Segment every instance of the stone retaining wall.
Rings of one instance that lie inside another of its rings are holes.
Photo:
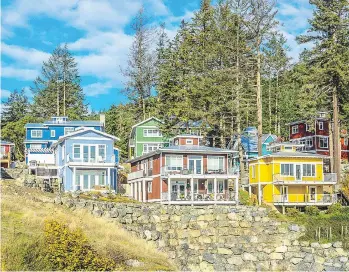
[[[107,202],[84,200],[65,197],[56,199],[54,203],[63,204],[70,208],[81,208],[86,209],[96,216],[105,216],[121,223],[124,228],[142,238],[155,243],[159,250],[167,252],[169,257],[177,263],[180,270],[201,271],[297,271],[349,271],[348,251],[343,248],[341,242],[322,244],[299,241],[300,236],[304,233],[304,228],[297,225],[288,225],[268,217],[268,211],[263,207],[229,206],[165,206],[157,204],[123,204]]]

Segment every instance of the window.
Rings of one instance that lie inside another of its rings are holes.
[[[208,163],[207,167],[209,172],[212,171],[216,172],[218,171],[223,172],[225,168],[224,165],[224,157],[222,156],[208,156]]]
[[[80,186],[80,174],[76,174],[75,183],[76,186]]]
[[[189,145],[193,145],[193,140],[191,139],[186,139],[186,144]]]
[[[293,176],[294,174],[294,165],[292,164],[281,164],[281,175],[288,176]]]
[[[348,144],[349,138],[344,138],[344,145],[347,146],[348,146]]]
[[[32,130],[31,133],[31,137],[34,138],[42,138],[42,130]]]
[[[105,160],[106,158],[106,145],[98,145],[98,153],[99,159]]]
[[[323,122],[319,122],[319,130],[323,130],[324,129],[324,125]]]
[[[84,176],[83,174],[83,189],[87,190],[88,188],[89,190],[89,175],[85,174]]]
[[[303,176],[315,176],[315,164],[303,164]]]
[[[83,160],[84,162],[88,162],[88,158],[89,154],[88,155],[89,151],[88,153],[89,149],[89,147],[85,145],[83,147]]]
[[[76,159],[80,159],[81,157],[81,152],[80,145],[74,145],[73,148],[73,158]]]
[[[153,158],[149,158],[149,169],[153,169]]]
[[[207,183],[207,193],[213,193],[214,183],[212,180],[208,180]]]
[[[161,144],[144,144],[143,147],[143,154],[149,153],[154,151],[160,148],[161,146]]]
[[[308,124],[305,124],[306,131],[309,132],[310,130]]]
[[[50,133],[51,137],[55,137],[55,130],[51,130]]]
[[[161,131],[158,129],[144,129],[143,132],[143,136],[146,137],[161,137],[162,135]]]
[[[30,149],[41,149],[42,147],[42,145],[40,144],[30,144]]]
[[[292,134],[294,134],[298,133],[298,125],[294,125],[293,127],[292,125]]]
[[[328,148],[328,138],[326,138],[320,137],[319,140],[319,147],[322,148]]]
[[[285,146],[284,149],[287,150],[292,150],[293,149],[292,145],[291,147],[289,146]]]
[[[183,166],[183,157],[179,155],[170,155],[165,157],[166,161],[166,169],[169,170],[182,170]]]
[[[148,183],[148,193],[152,193],[152,181],[151,181],[149,182]]]
[[[252,178],[256,178],[255,165],[253,165],[251,166]]]
[[[64,130],[64,135],[74,132],[74,128],[72,127],[65,127]]]
[[[218,191],[217,189],[218,193],[223,193],[224,191],[224,185],[225,181],[223,180],[219,180],[218,182],[217,180]]]

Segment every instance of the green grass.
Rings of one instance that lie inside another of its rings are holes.
[[[58,222],[63,222],[72,233],[76,230],[80,229],[84,235],[88,239],[87,243],[90,245],[92,250],[100,256],[113,259],[117,265],[116,270],[135,270],[150,271],[161,270],[165,271],[172,270],[176,270],[175,266],[168,260],[164,253],[160,252],[151,244],[132,235],[115,222],[102,218],[96,218],[86,211],[82,210],[71,211],[64,206],[58,206],[51,203],[44,203],[38,200],[38,195],[45,195],[49,198],[53,198],[54,194],[47,194],[39,191],[18,186],[13,183],[1,182],[2,195],[1,204],[2,213],[1,214],[1,265],[2,271],[50,271],[55,269],[45,256],[47,249],[47,244],[45,240],[45,235],[44,228],[46,220],[54,220]],[[129,259],[135,259],[144,263],[144,266],[138,267],[129,267],[124,262]]]

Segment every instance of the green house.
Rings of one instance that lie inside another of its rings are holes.
[[[169,141],[162,135],[160,127],[163,122],[155,117],[151,117],[133,126],[131,132],[129,140],[129,159],[134,158],[153,151],[160,148]]]

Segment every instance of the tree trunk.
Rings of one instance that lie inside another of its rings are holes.
[[[56,101],[57,105],[57,115],[58,117],[60,112],[59,109],[59,88],[57,82],[56,82],[57,96],[57,103]]]
[[[66,89],[65,74],[65,67],[63,67],[63,115],[66,116]]]
[[[262,156],[262,106],[261,87],[261,74],[260,76],[261,70],[261,63],[260,44],[260,38],[258,38],[257,43],[257,75],[256,73],[257,86],[256,91],[257,89],[257,113],[258,133],[258,156]]]
[[[334,158],[333,141],[333,131],[332,120],[329,120],[329,145],[330,161],[330,172],[333,173],[334,171]]]
[[[145,103],[145,99],[146,98],[142,97],[142,106],[143,116],[143,120],[146,120],[146,110]]]
[[[333,160],[334,164],[334,172],[337,173],[337,183],[340,184],[341,176],[341,162],[340,141],[340,133],[338,113],[338,96],[336,87],[334,87],[333,92],[333,150],[334,156]]]
[[[280,136],[281,134],[280,116],[280,112],[278,107],[279,107],[278,103],[279,87],[279,73],[277,73],[276,78],[276,103],[277,109],[276,120],[277,130],[274,132],[277,133],[277,136]]]
[[[271,102],[271,74],[269,78],[268,94],[268,99],[269,115],[269,134],[273,133],[272,132],[271,127],[272,129],[272,117]]]

